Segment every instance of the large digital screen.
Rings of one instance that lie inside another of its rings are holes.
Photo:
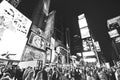
[[[84,27],[86,28],[81,28],[80,30],[82,40],[84,38],[90,37],[90,33],[88,27]]]
[[[93,50],[94,47],[92,38],[90,37],[88,38],[86,38],[82,40],[83,50],[84,51],[89,51]]]
[[[86,18],[85,18],[78,20],[79,26],[79,28],[87,27],[88,26],[87,23]]]
[[[45,46],[46,42],[45,39],[37,35],[36,33],[32,32],[31,33],[29,39],[28,44],[40,49],[45,50]]]
[[[87,27],[88,26],[87,21],[84,14],[82,14],[78,16],[78,20],[79,28]]]
[[[96,62],[98,60],[95,58],[90,58],[88,59],[83,59],[85,63],[86,62]]]
[[[21,57],[25,46],[27,41],[27,38],[23,38],[19,37],[16,33],[15,35],[14,32],[9,29],[6,29],[3,33],[1,32],[0,33],[2,33],[1,35],[0,38],[0,58],[14,60],[20,60]]]
[[[115,42],[116,43],[120,43],[120,36],[114,38]]]
[[[28,33],[29,29],[31,25],[32,21],[25,16],[15,8],[9,3],[5,0],[3,0],[0,4],[0,18],[2,18],[2,22],[1,26],[3,26],[5,28],[10,29],[16,34],[20,37],[26,37]]]
[[[94,51],[85,51],[87,52],[82,52],[83,56],[84,57],[91,56],[95,56],[96,55]]]
[[[119,36],[119,34],[117,30],[118,29],[113,29],[115,30],[112,30],[108,32],[111,38],[118,36]]]
[[[23,54],[21,58],[21,61],[30,61],[39,60],[43,60],[44,63],[45,61],[45,52],[43,52],[34,48],[29,46],[25,46],[25,48]]]
[[[101,51],[101,49],[98,41],[94,41],[94,45],[96,50],[99,51]]]

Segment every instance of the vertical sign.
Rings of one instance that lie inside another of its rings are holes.
[[[48,18],[46,22],[45,33],[45,38],[49,40],[52,36],[52,35],[54,32],[54,26],[55,14],[57,12],[53,11],[48,15]]]

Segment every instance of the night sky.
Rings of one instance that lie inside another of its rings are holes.
[[[95,37],[96,40],[99,41],[100,45],[104,55],[108,61],[111,60],[112,55],[113,51],[112,44],[111,45],[111,40],[108,34],[107,21],[109,19],[120,15],[120,4],[119,0],[51,0],[50,9],[50,11],[55,10],[56,10],[56,16],[59,22],[63,22],[61,23],[65,26],[63,27],[68,27],[70,28],[71,42],[71,49],[74,49],[75,46],[74,46],[77,42],[75,43],[74,40],[73,36],[77,34],[78,35],[80,35],[78,24],[78,15],[84,13],[87,20],[89,29],[90,29]],[[21,0],[21,2],[18,8],[21,12],[29,18],[31,18],[33,10],[36,5],[38,0]],[[81,47],[81,39],[77,45],[80,45]],[[74,50],[73,51],[74,53]]]

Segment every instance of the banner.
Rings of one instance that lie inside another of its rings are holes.
[[[30,20],[26,17],[20,12],[9,3],[7,1],[3,0],[0,4],[0,58],[10,60],[20,60],[21,57],[25,46],[27,41],[27,35],[32,22],[31,20]]]
[[[55,15],[56,12],[55,11],[51,11],[53,12],[49,13],[48,18],[46,22],[45,30],[44,34],[45,32],[45,38],[49,40],[49,38],[50,40],[54,32],[54,27]]]
[[[82,52],[83,56],[83,60],[86,62],[96,62],[97,60],[97,59],[96,55],[94,51],[89,51],[85,52]]]
[[[26,37],[27,35],[32,22],[31,20],[30,20],[26,17],[20,12],[10,4],[6,1],[4,0],[0,3],[0,18],[2,18],[2,21],[0,27],[1,25],[0,29],[7,28],[5,29],[10,29],[11,30],[20,37]]]
[[[86,52],[82,52],[83,56],[83,57],[92,56],[96,56],[94,51],[88,51]]]
[[[120,43],[120,36],[113,38],[115,42],[116,43]]]
[[[112,38],[118,36],[119,36],[119,34],[117,30],[118,29],[115,29],[110,31],[107,33],[111,36],[109,37]]]
[[[96,51],[100,52],[101,50],[100,46],[98,41],[96,41],[95,40],[94,45],[96,49]]]

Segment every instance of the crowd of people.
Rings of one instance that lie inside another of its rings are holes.
[[[55,65],[53,66],[47,66],[49,65],[42,67],[44,68],[40,68],[34,67],[34,68],[29,66],[26,68],[20,68],[20,67],[16,65],[17,66],[13,66],[8,68],[1,68],[0,75],[0,80],[120,80],[120,68],[118,67],[110,67],[109,69],[105,67],[94,67],[96,66],[88,67],[84,67],[82,68],[78,67],[74,67],[66,66],[68,67],[63,66],[59,66],[61,67]]]

